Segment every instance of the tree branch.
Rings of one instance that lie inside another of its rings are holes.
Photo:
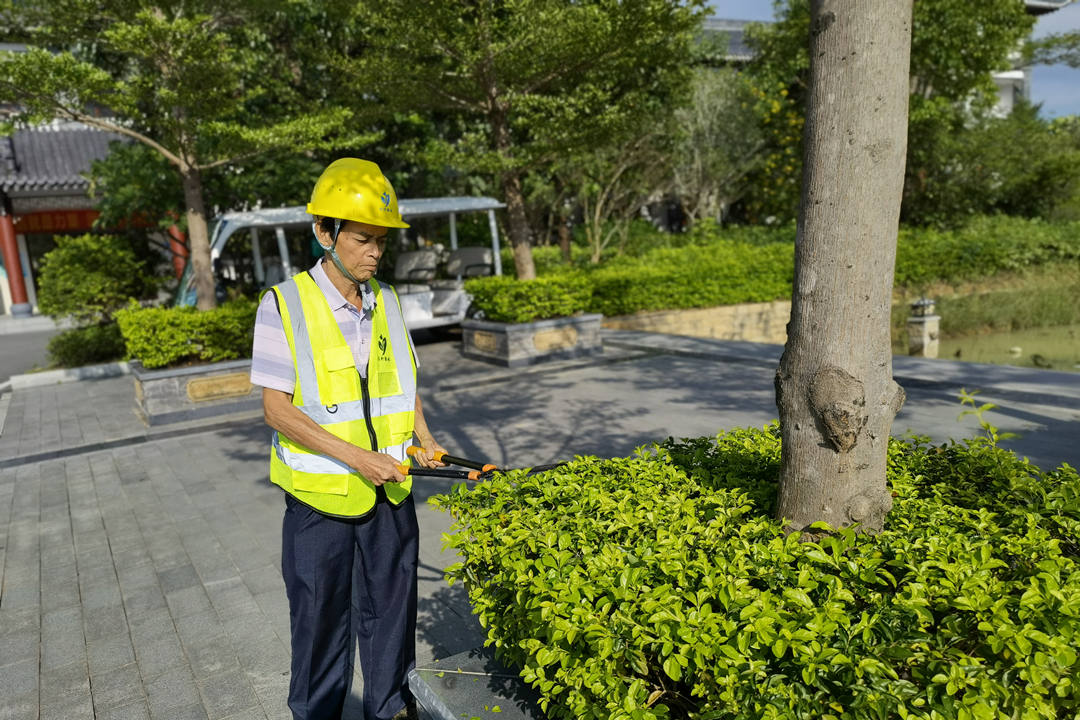
[[[64,117],[103,130],[127,136],[154,149],[174,165],[181,166],[182,162],[179,156],[148,136],[119,124],[69,108],[57,102],[53,98],[45,96],[33,96],[39,101],[52,106],[57,117]],[[20,92],[32,96],[35,94],[25,92],[24,88],[16,88]]]

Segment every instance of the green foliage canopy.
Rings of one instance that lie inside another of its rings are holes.
[[[903,219],[908,223],[957,227],[974,215],[1000,213],[1027,217],[1066,217],[1080,210],[1080,133],[1075,131],[1080,126],[1066,118],[1050,121],[1039,117],[1037,107],[1020,102],[1007,117],[985,115],[974,118],[958,113],[941,113],[936,119],[916,122],[911,127],[912,146],[909,151],[910,169],[906,183]]]
[[[420,109],[459,113],[474,121],[464,127],[458,137],[435,140],[452,166],[491,174],[545,165],[562,156],[611,139],[642,114],[658,113],[686,78],[685,60],[692,34],[700,22],[702,3],[693,0],[676,2],[593,0],[578,3],[538,0],[463,5],[425,0],[392,0],[377,5],[357,4],[355,21],[366,29],[364,48],[350,66],[354,74],[392,107],[408,111]]]
[[[1010,59],[1033,28],[1034,18],[1026,13],[1024,3],[1013,0],[989,0],[972,4],[963,0],[921,0],[914,5],[910,70],[912,79],[907,187],[927,171],[922,164],[922,138],[942,125],[956,128],[971,110],[978,113],[991,107],[995,88],[990,73],[1010,67]],[[783,219],[792,219],[797,211],[801,174],[803,109],[809,68],[808,45],[810,13],[808,0],[776,0],[777,22],[769,25],[759,24],[748,27],[748,40],[758,53],[747,69],[757,89],[763,121],[771,134],[770,153],[762,170],[753,176],[755,187],[761,188],[748,204],[750,217],[760,219],[770,215]]]
[[[299,60],[306,44],[318,44],[319,25],[290,22],[321,3],[299,5],[281,0],[244,0],[225,5],[208,0],[150,3],[139,0],[52,0],[44,4],[7,0],[0,5],[6,40],[27,43],[27,50],[0,52],[0,100],[16,106],[15,122],[34,123],[56,119],[73,120],[131,138],[160,154],[181,178],[201,308],[214,306],[202,173],[282,147],[294,151],[371,140],[371,134],[345,134],[346,124],[353,114],[348,108],[317,102],[321,91],[314,91]]]
[[[271,33],[283,20],[267,10],[279,3],[254,2],[232,3],[226,11],[216,2],[161,3],[158,7],[137,0],[61,0],[40,5],[9,1],[3,11],[7,20],[20,23],[8,29],[8,38],[29,43],[26,52],[5,52],[0,63],[0,97],[21,107],[20,122],[39,122],[61,117],[117,132],[152,147],[178,168],[206,169],[275,148],[319,146],[326,135],[339,130],[352,114],[346,108],[309,107],[293,73],[289,57]]]
[[[560,0],[527,0],[462,4],[422,0],[391,0],[377,5],[357,4],[354,22],[366,29],[363,46],[349,65],[354,77],[390,108],[404,113],[419,110],[443,113],[449,133],[430,138],[425,152],[427,163],[492,176],[508,205],[509,232],[520,277],[534,276],[529,247],[532,235],[524,205],[524,174],[549,168],[559,160],[595,146],[617,144],[627,129],[651,114],[661,114],[670,98],[682,88],[689,69],[686,59],[693,33],[700,23],[702,0],[589,0],[569,4]]]

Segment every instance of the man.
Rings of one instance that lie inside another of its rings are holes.
[[[427,427],[417,389],[416,360],[397,297],[391,286],[373,280],[390,228],[405,228],[393,189],[374,162],[344,157],[327,167],[317,182],[306,210],[313,216],[313,232],[325,254],[311,269],[277,285],[263,297],[256,320],[251,380],[262,387],[265,420],[274,430],[270,479],[286,491],[281,568],[290,605],[292,658],[289,704],[295,720],[340,718],[353,673],[354,637],[359,642],[365,719],[384,720],[414,712],[405,674],[414,666],[418,532],[410,479],[400,469],[410,461],[405,451],[414,441],[425,449],[413,457],[423,467],[439,466],[433,454],[442,449]]]

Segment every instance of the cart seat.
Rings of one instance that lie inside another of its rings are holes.
[[[434,250],[423,249],[401,253],[396,260],[394,272],[395,288],[399,294],[406,294],[427,291],[431,289],[428,283],[436,277],[438,261],[438,253]]]

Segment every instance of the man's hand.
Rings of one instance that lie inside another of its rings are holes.
[[[349,464],[375,485],[379,486],[389,482],[403,482],[407,477],[398,469],[399,462],[388,454],[364,450],[356,447],[356,459]]]
[[[429,435],[422,443],[423,451],[415,453],[412,457],[421,467],[428,468],[444,467],[446,464],[439,460],[435,460],[436,454],[445,454],[445,450]]]

